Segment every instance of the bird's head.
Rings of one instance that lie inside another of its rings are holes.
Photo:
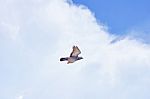
[[[83,57],[78,57],[78,61],[79,60],[83,59]]]

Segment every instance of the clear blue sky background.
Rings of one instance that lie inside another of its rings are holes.
[[[82,4],[86,6],[95,13],[96,18],[101,22],[105,24],[109,27],[109,31],[112,33],[117,34],[125,34],[128,30],[133,28],[134,27],[138,26],[145,25],[146,22],[149,21],[150,17],[150,0],[72,0],[77,4]]]

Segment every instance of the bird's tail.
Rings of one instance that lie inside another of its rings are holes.
[[[67,61],[68,60],[67,56],[66,58],[60,58],[60,61]]]

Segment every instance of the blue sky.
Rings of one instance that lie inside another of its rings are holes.
[[[123,33],[126,31],[126,36],[117,37],[117,35],[113,35],[113,30],[108,32],[107,28],[112,28],[116,25],[109,25],[109,21],[98,18],[93,15],[94,11],[88,8],[91,6],[84,7],[81,5],[77,5],[73,3],[68,3],[67,0],[0,0],[0,72],[0,99],[149,99],[150,97],[150,58],[150,47],[149,43],[140,42],[139,37],[147,38],[144,40],[148,41],[148,35],[144,35],[149,32],[149,21],[145,22],[141,20],[140,24],[133,25],[134,29],[131,27],[128,31],[129,26],[125,29],[114,30]],[[58,60],[62,57],[69,56],[72,50],[72,45],[77,45],[81,51],[81,55],[84,59],[68,65],[66,62],[61,62]],[[134,39],[130,37],[134,35]],[[110,18],[109,20],[114,20]]]
[[[147,20],[149,23],[150,19],[150,12],[149,14],[150,8],[150,1],[148,0],[72,0],[77,4],[82,4],[87,6],[95,15],[98,21],[99,21],[105,24],[109,27],[109,31],[114,34],[124,34],[131,29],[136,28],[134,27],[139,27],[140,29],[140,26],[146,24]]]

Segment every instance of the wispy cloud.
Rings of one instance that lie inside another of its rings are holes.
[[[13,99],[17,93],[24,92],[28,93],[26,95],[17,97],[20,99],[26,98],[31,99],[41,98],[49,99],[47,98],[58,99],[101,99],[99,98],[108,99],[148,99],[149,95],[150,83],[149,77],[150,79],[150,46],[139,41],[135,39],[131,39],[127,37],[117,40],[112,45],[111,41],[116,37],[111,35],[107,30],[103,24],[97,22],[93,14],[90,10],[83,6],[77,6],[72,3],[68,3],[64,0],[45,0],[41,1],[31,0],[21,0],[23,1],[15,0],[8,0],[3,2],[1,1],[0,5],[5,5],[9,4],[9,7],[0,12],[4,12],[11,8],[14,9],[11,13],[1,15],[8,20],[0,20],[0,23],[4,22],[8,24],[0,25],[0,28],[7,27],[6,31],[9,31],[8,26],[12,26],[13,30],[10,30],[11,33],[2,32],[6,36],[1,37],[1,41],[4,41],[4,43],[0,43],[1,49],[0,53],[2,54],[0,65],[0,78],[2,79],[0,93],[1,91],[0,98]],[[59,62],[59,57],[69,55],[72,49],[70,48],[74,45],[78,45],[81,49],[84,60],[75,63],[70,65],[67,65],[64,63]],[[14,33],[16,42],[15,43],[7,39],[7,35],[9,38]],[[15,18],[16,22],[12,21]],[[13,16],[17,16],[17,19]]]
[[[135,38],[144,43],[150,44],[150,39],[149,41],[150,33],[150,28],[149,30],[150,26],[150,20],[146,20],[146,22],[144,22],[139,25],[137,25],[131,28],[128,32],[129,35],[133,38]]]

